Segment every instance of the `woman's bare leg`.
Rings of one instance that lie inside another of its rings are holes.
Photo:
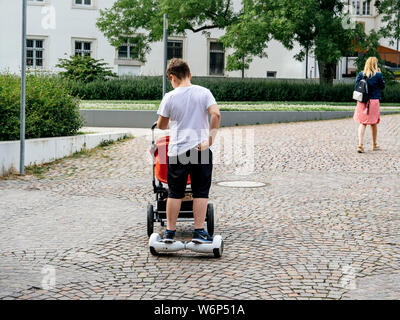
[[[363,141],[365,133],[366,127],[366,125],[362,124],[361,123],[358,129],[358,145],[361,146],[363,145]]]
[[[375,125],[371,125],[372,137],[373,142],[373,146],[376,146],[377,144],[377,133],[378,129],[377,131],[378,127],[377,124],[373,124]]]

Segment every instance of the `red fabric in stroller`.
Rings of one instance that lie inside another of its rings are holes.
[[[165,136],[158,139],[155,144],[154,157],[154,167],[155,175],[158,180],[163,183],[167,183],[168,163],[167,165],[168,155],[167,157],[168,152],[169,136]],[[187,184],[191,184],[190,178],[189,174]]]

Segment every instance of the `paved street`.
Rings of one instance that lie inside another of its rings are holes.
[[[383,150],[371,152],[371,133],[368,127],[365,144],[366,154],[356,154],[356,125],[352,119],[252,126],[221,129],[220,136],[231,136],[233,132],[254,132],[254,169],[244,176],[240,170],[246,149],[242,148],[243,154],[236,152],[232,165],[222,158],[215,165],[210,201],[214,204],[216,213],[216,234],[221,234],[225,241],[225,250],[221,259],[186,251],[159,257],[152,256],[147,248],[146,221],[146,205],[154,202],[151,181],[150,137],[141,135],[131,140],[99,149],[90,154],[68,158],[44,168],[39,175],[0,179],[0,299],[400,299],[400,115],[382,117],[379,127],[379,142]],[[263,182],[266,186],[257,188],[234,188],[219,186],[218,181],[245,180]],[[191,238],[191,223],[178,223],[178,238]],[[215,148],[226,151],[221,140]],[[163,228],[157,223],[155,231],[162,232]]]

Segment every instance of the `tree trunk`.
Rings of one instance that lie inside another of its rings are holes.
[[[336,75],[336,63],[327,63],[319,61],[318,62],[320,77],[320,84],[324,84],[333,85],[333,80],[335,79]]]

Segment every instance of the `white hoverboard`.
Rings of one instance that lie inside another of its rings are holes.
[[[219,235],[214,236],[212,243],[198,244],[191,241],[189,242],[175,241],[171,243],[166,243],[161,241],[161,236],[157,233],[153,233],[150,237],[149,242],[149,246],[151,254],[156,256],[162,253],[169,253],[176,252],[187,249],[195,252],[204,253],[213,253],[215,258],[221,257],[223,252],[223,241],[221,236]]]

